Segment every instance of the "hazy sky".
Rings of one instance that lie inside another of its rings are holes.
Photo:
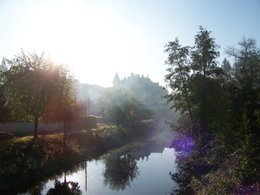
[[[254,0],[129,0],[31,0],[0,0],[0,57],[12,58],[22,48],[26,51],[34,51],[39,52],[43,51],[58,63],[65,63],[71,68],[75,77],[84,83],[93,83],[104,86],[111,86],[114,75],[117,71],[122,79],[132,73],[147,75],[154,81],[164,85],[165,65],[166,55],[163,51],[166,43],[178,36],[182,44],[192,45],[194,41],[194,36],[197,32],[199,24],[211,31],[217,42],[221,47],[220,51],[224,56],[224,50],[229,46],[235,46],[243,37],[256,39],[259,47],[260,37],[260,0]]]

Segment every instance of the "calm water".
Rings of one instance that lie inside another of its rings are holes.
[[[87,161],[77,166],[76,170],[65,173],[47,181],[48,182],[42,184],[38,189],[43,195],[52,192],[56,192],[60,190],[65,186],[69,189],[77,193],[80,192],[87,195],[116,195],[120,194],[125,195],[131,195],[135,194],[142,195],[157,195],[170,194],[176,187],[176,185],[170,177],[169,172],[175,172],[176,168],[175,157],[175,153],[174,149],[166,148],[158,146],[151,146],[147,145],[123,150],[122,149],[105,155],[101,157],[97,160]],[[34,191],[37,189],[31,189]]]

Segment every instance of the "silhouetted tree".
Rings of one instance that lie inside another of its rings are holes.
[[[39,56],[38,54],[32,53],[27,54],[21,50],[21,53],[13,58],[12,60],[8,60],[10,67],[7,71],[4,72],[4,93],[9,105],[13,110],[18,112],[31,118],[34,122],[34,137],[37,138],[38,123],[39,119],[43,113],[45,105],[51,96],[56,87],[56,82],[55,77],[56,69],[53,63],[49,60],[45,58],[43,54]]]
[[[200,92],[201,97],[198,100],[199,107],[198,112],[199,121],[201,125],[201,128],[206,128],[207,118],[207,108],[210,101],[207,97],[208,95],[208,80],[213,77],[214,77],[218,70],[216,58],[219,56],[219,52],[217,50],[219,46],[216,44],[214,39],[210,35],[211,32],[207,30],[200,26],[199,28],[199,32],[195,36],[195,44],[193,49],[191,53],[191,67],[193,71],[194,77],[197,77],[197,82],[198,80],[201,82],[200,87],[201,91]]]
[[[193,114],[192,103],[190,99],[191,97],[190,83],[191,81],[191,66],[190,53],[191,48],[187,46],[181,46],[177,37],[173,42],[169,42],[166,46],[165,52],[169,53],[166,63],[168,65],[167,72],[168,72],[165,77],[165,82],[166,80],[167,85],[172,91],[164,97],[168,99],[168,102],[172,103],[171,109],[176,108],[174,109],[179,110],[183,113],[187,112],[192,123],[193,129],[192,134],[196,137],[198,136],[195,127],[195,120]]]
[[[233,185],[234,180],[244,183],[259,183],[259,163],[260,143],[259,139],[260,135],[259,131],[260,127],[260,107],[259,103],[260,99],[260,51],[256,46],[255,40],[251,39],[244,39],[239,43],[240,49],[230,48],[227,53],[234,57],[234,64],[232,64],[225,58],[222,63],[221,68],[217,66],[218,46],[210,35],[210,32],[199,26],[199,31],[195,38],[195,45],[191,47],[187,46],[184,47],[180,45],[178,39],[167,44],[165,50],[168,54],[168,58],[166,64],[168,65],[167,74],[165,78],[171,93],[166,96],[176,109],[181,110],[185,115],[180,117],[182,122],[188,115],[193,125],[192,133],[198,147],[193,150],[189,159],[185,159],[181,165],[180,172],[177,173],[177,180],[184,182],[185,185],[193,186],[196,181],[199,183],[193,189],[201,188],[204,193],[214,189],[210,187],[222,170],[218,168],[216,172],[209,165],[209,160],[214,167],[221,167],[223,163],[234,172],[233,181],[221,185],[226,185],[220,191],[230,184]],[[198,185],[204,184],[204,174],[210,175],[208,183],[206,187],[198,187]],[[205,173],[202,173],[202,168],[206,169]],[[233,166],[233,161],[236,161],[235,168]],[[197,172],[200,176],[196,176]]]
[[[260,130],[259,116],[260,104],[259,106],[260,96],[260,50],[256,46],[255,40],[251,39],[244,39],[239,43],[240,49],[230,48],[227,53],[235,58],[234,69],[234,77],[230,85],[230,93],[232,93],[231,100],[231,104],[230,121],[233,121],[230,125],[230,130],[234,138],[233,145],[234,148],[242,147],[245,152],[246,156],[245,161],[244,174],[248,176],[253,175],[260,170],[253,170],[252,167],[256,167],[260,163],[259,158],[260,147],[260,143],[259,139],[260,135],[259,128]]]
[[[200,142],[202,140],[201,136],[205,129],[209,127],[211,122],[210,120],[214,117],[212,113],[218,108],[213,105],[217,102],[216,96],[221,90],[221,86],[217,77],[222,74],[222,70],[217,67],[216,59],[219,54],[217,50],[218,46],[215,43],[214,39],[210,37],[210,32],[199,26],[199,31],[195,38],[195,44],[193,47],[187,46],[181,46],[178,39],[172,42],[168,42],[165,50],[168,54],[168,58],[166,62],[168,66],[167,71],[167,75],[165,76],[165,80],[172,92],[164,97],[168,98],[168,102],[172,102],[175,109],[180,110],[183,114],[187,113],[192,123],[192,136]]]
[[[38,122],[41,117],[47,105],[56,97],[62,93],[62,96],[59,96],[59,102],[64,102],[64,97],[69,94],[64,90],[71,87],[70,83],[69,85],[70,80],[66,77],[69,72],[62,67],[54,64],[42,54],[40,56],[34,53],[30,53],[26,54],[23,50],[22,52],[11,60],[7,60],[10,67],[7,71],[3,72],[3,78],[4,94],[7,101],[8,106],[10,106],[14,112],[20,113],[24,117],[28,118],[34,121],[34,138],[37,138]],[[66,103],[62,104],[65,105]]]
[[[71,121],[82,118],[85,112],[85,106],[80,104],[81,103],[77,102],[73,86],[73,80],[68,70],[66,70],[63,66],[59,66],[58,68],[57,81],[57,87],[55,91],[49,99],[44,109],[42,116],[43,121],[50,122],[63,122],[64,126],[63,131],[64,135],[63,144],[63,149],[65,152],[66,148],[67,134],[70,129],[70,127]]]

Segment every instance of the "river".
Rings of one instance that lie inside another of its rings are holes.
[[[159,195],[170,194],[173,190],[177,188],[177,184],[170,177],[169,172],[176,173],[176,161],[175,163],[176,154],[175,150],[164,146],[149,144],[137,144],[137,145],[125,147],[113,151],[104,155],[97,159],[84,162],[76,166],[71,170],[61,175],[57,175],[49,179],[37,186],[35,186],[26,193],[24,194],[35,194],[36,192],[39,194],[56,194],[58,193],[63,194],[67,192],[73,192],[73,194],[98,195],[132,195],[134,194],[143,195],[147,194],[152,195]]]

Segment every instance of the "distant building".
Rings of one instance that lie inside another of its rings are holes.
[[[160,86],[158,82],[153,82],[148,76],[148,74],[146,78],[145,76],[132,73],[128,77],[124,78],[121,80],[118,75],[118,73],[116,73],[113,82],[113,86],[116,87],[122,87],[125,89],[127,89],[132,92],[135,97],[139,100],[139,102],[143,104],[148,110],[158,112],[158,110],[167,111],[169,110],[169,106],[166,102],[166,99],[162,98],[166,95],[167,95],[167,91],[162,87]]]
[[[121,81],[119,77],[118,73],[116,73],[113,80],[113,87],[119,87],[121,83]]]
[[[0,65],[0,71],[7,71],[6,60],[6,59],[4,56]]]

